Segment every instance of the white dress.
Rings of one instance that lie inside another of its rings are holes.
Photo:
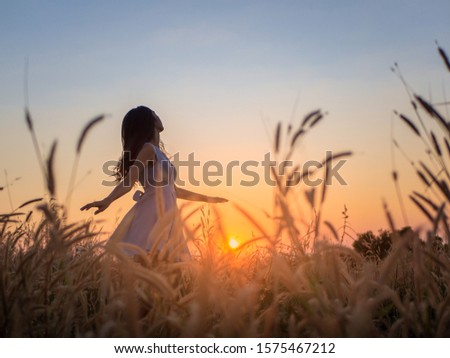
[[[139,180],[144,189],[144,193],[136,191],[135,197],[136,203],[124,217],[107,243],[118,243],[126,254],[133,255],[140,251],[135,245],[146,252],[161,253],[178,261],[191,258],[183,233],[179,212],[176,201],[175,183],[176,170],[167,157],[158,147],[152,144],[155,150],[155,161],[153,166],[146,166]]]

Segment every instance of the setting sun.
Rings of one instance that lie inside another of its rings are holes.
[[[230,248],[235,249],[239,246],[239,244],[238,240],[234,237],[230,237],[229,240],[228,245],[229,243]]]

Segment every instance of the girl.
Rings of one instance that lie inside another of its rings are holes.
[[[125,116],[122,125],[122,137],[123,153],[116,168],[115,176],[118,184],[106,198],[84,205],[80,210],[87,210],[93,207],[97,208],[95,214],[102,212],[108,208],[111,203],[131,190],[137,180],[144,187],[144,193],[134,198],[137,202],[125,216],[108,241],[129,244],[121,246],[127,254],[134,254],[138,252],[135,245],[146,251],[168,249],[175,252],[177,258],[189,258],[190,256],[180,225],[176,198],[213,203],[227,202],[226,199],[198,194],[175,186],[176,170],[160,147],[160,134],[164,129],[162,122],[153,110],[142,106],[130,110]]]

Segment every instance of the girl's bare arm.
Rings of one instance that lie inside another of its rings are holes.
[[[108,208],[110,204],[116,200],[130,191],[139,177],[140,171],[145,169],[148,162],[154,160],[155,156],[155,152],[153,146],[150,144],[144,144],[134,164],[130,167],[126,177],[119,183],[117,185],[107,197],[99,201],[95,201],[87,204],[80,208],[80,210],[87,210],[93,207],[99,208],[93,213],[96,214],[102,212]]]
[[[177,198],[186,200],[195,201],[199,201],[211,203],[220,203],[227,202],[228,200],[224,198],[217,197],[213,197],[193,192],[176,186],[175,187]]]

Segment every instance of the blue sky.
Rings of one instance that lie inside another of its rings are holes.
[[[86,157],[80,163],[80,176],[89,169],[94,172],[80,188],[80,203],[90,199],[88,187],[95,187],[102,178],[98,169],[103,161],[117,158],[120,152],[119,130],[122,117],[129,108],[145,103],[158,112],[166,125],[164,139],[172,152],[198,152],[200,157],[227,160],[237,157],[254,159],[271,146],[265,127],[273,128],[276,121],[290,119],[296,102],[298,116],[316,108],[322,108],[330,113],[327,121],[302,148],[307,156],[319,155],[329,149],[353,149],[357,154],[353,162],[356,169],[349,173],[352,185],[344,190],[350,204],[369,187],[375,201],[392,195],[389,179],[390,167],[378,167],[375,163],[389,163],[389,135],[392,109],[407,110],[408,102],[399,80],[388,70],[396,60],[416,91],[441,98],[445,72],[436,52],[435,40],[450,51],[450,33],[449,29],[450,1],[289,1],[2,1],[0,8],[0,163],[13,176],[30,177],[26,170],[35,173],[38,167],[33,160],[34,153],[23,119],[23,79],[25,58],[29,59],[29,88],[30,104],[42,148],[47,151],[55,137],[59,139],[58,166],[61,173],[61,183],[65,183],[77,136],[86,121],[99,113],[110,113],[109,119],[91,134],[85,148]],[[15,201],[27,200],[36,190],[33,185],[40,178],[25,179]],[[371,225],[361,214],[355,214],[355,221]],[[337,206],[342,206],[344,199],[340,196]],[[236,201],[243,194],[235,194]]]

